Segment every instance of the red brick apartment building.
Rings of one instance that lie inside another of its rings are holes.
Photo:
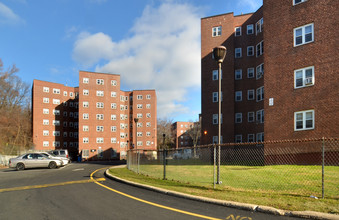
[[[156,94],[155,90],[146,90],[124,91],[120,91],[120,75],[108,74],[79,71],[79,87],[74,88],[65,86],[60,84],[36,80],[33,83],[32,99],[33,117],[33,140],[36,150],[49,150],[61,148],[68,149],[74,159],[78,153],[81,153],[83,159],[99,160],[120,159],[125,158],[128,149],[136,148],[141,149],[156,149],[157,143],[157,136]],[[134,122],[137,117],[137,123]]]
[[[172,124],[172,130],[175,140],[175,145],[176,149],[181,148],[188,147],[192,147],[193,145],[193,141],[191,137],[187,132],[190,128],[191,129],[194,123],[192,122],[179,122],[179,121]]]
[[[339,64],[338,35],[338,15],[339,1],[325,0],[263,0],[263,6],[254,13],[235,16],[231,13],[218,15],[201,19],[202,113],[202,133],[208,132],[201,137],[201,144],[209,144],[217,142],[218,128],[218,66],[211,54],[214,47],[222,45],[227,48],[227,54],[222,66],[222,143],[267,141],[293,139],[299,139],[329,137],[338,137],[339,125],[339,98],[338,75]]]

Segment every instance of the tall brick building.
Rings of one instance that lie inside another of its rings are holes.
[[[134,148],[143,149],[156,149],[157,143],[156,131],[157,127],[156,103],[156,94],[155,90],[146,90],[124,91],[120,91],[120,75],[108,74],[79,71],[79,87],[74,88],[65,86],[60,84],[36,80],[33,83],[32,101],[33,117],[33,142],[37,150],[48,150],[62,148],[67,148],[74,158],[80,152],[84,159],[104,159],[102,160],[124,158],[128,149]],[[134,121],[137,117],[137,123]]]
[[[211,55],[213,47],[224,45],[227,49],[227,54],[222,66],[222,143],[245,142],[252,142],[270,140],[296,139],[330,137],[337,137],[339,128],[338,120],[339,98],[338,75],[338,20],[337,11],[339,7],[339,1],[323,0],[285,0],[281,1],[263,0],[263,6],[254,13],[236,16],[231,13],[201,18],[202,112],[202,132],[206,134],[201,137],[202,144],[209,144],[217,141],[218,129],[218,67]]]
[[[175,141],[175,145],[176,149],[186,147],[192,147],[193,145],[193,141],[191,137],[187,132],[190,128],[191,129],[194,124],[193,122],[181,122],[179,121],[172,124],[172,131]]]

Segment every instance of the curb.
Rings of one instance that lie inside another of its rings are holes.
[[[303,218],[311,219],[330,220],[339,220],[339,215],[330,214],[318,212],[310,211],[290,211],[282,210],[267,206],[262,206],[251,204],[222,200],[215,199],[187,194],[179,192],[164,189],[134,182],[117,177],[109,173],[109,168],[105,172],[105,176],[113,180],[141,188],[172,196],[175,196],[181,198],[203,202],[219,205],[232,208],[263,213],[283,216]],[[123,165],[116,167],[111,168],[120,168],[127,165]]]

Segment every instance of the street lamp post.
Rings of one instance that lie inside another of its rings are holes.
[[[138,118],[134,118],[135,126],[135,147],[137,151],[137,173],[139,173],[139,153],[137,143],[137,123],[139,119]]]
[[[222,46],[219,46],[214,48],[212,53],[212,57],[218,64],[218,79],[219,83],[218,102],[219,106],[218,107],[218,157],[217,176],[217,184],[220,184],[220,155],[221,135],[221,96],[222,98],[221,89],[221,65],[225,58],[226,54],[226,47]]]

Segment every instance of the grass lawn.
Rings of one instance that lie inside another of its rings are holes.
[[[141,174],[137,174],[125,168],[116,168],[109,170],[113,175],[136,182],[147,184],[158,187],[190,194],[225,200],[261,205],[271,206],[279,209],[304,211],[308,210],[322,212],[339,214],[339,167],[329,166],[325,168],[325,199],[321,199],[322,187],[322,175],[320,166],[306,166],[288,165],[266,166],[220,166],[220,179],[223,183],[213,188],[213,166],[207,165],[191,165],[187,166],[179,165],[170,165],[166,166],[166,173],[167,180],[162,180],[163,176],[163,165],[142,165],[138,167]],[[310,198],[311,194],[320,198],[318,199]]]

